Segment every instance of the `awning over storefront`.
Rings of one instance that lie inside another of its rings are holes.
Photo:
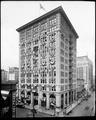
[[[1,94],[4,99],[5,101],[7,97],[8,96],[10,91],[1,90]]]

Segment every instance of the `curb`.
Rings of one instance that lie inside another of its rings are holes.
[[[53,114],[51,114],[44,112],[36,110],[40,113],[43,113],[48,115],[53,116]]]

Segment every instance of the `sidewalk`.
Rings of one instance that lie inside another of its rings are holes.
[[[63,117],[68,116],[63,114],[63,110],[60,111],[58,115],[55,113],[55,116],[54,116],[54,112],[56,111],[52,110],[49,110],[45,108],[41,107],[38,107],[38,105],[35,105],[34,108],[39,112],[53,116],[56,117]],[[66,109],[66,113],[68,113],[76,107],[82,100],[83,99],[79,99],[77,103],[77,101],[70,106]],[[25,105],[25,109],[26,108],[31,110],[32,108],[32,106]]]

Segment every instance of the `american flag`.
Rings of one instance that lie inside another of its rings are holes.
[[[45,9],[42,5],[41,3],[40,5],[40,9],[44,9],[42,10],[47,11]]]

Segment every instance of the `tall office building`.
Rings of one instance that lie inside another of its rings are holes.
[[[28,97],[30,101],[29,103],[27,98],[26,101],[30,104],[34,103],[33,102],[33,98],[32,89],[35,89],[34,98],[35,104],[38,104],[39,108],[41,106],[48,108],[46,109],[51,109],[51,103],[57,104],[56,105],[56,109],[60,110],[72,104],[76,99],[77,78],[76,77],[76,40],[78,36],[76,32],[61,6],[47,13],[17,29],[19,33],[19,52],[20,50],[19,57],[20,62],[19,67],[19,95],[20,99]]]
[[[89,56],[80,56],[82,57],[77,57],[77,79],[84,79],[84,85],[85,89],[89,91],[93,84],[93,66],[92,61],[87,57]]]

